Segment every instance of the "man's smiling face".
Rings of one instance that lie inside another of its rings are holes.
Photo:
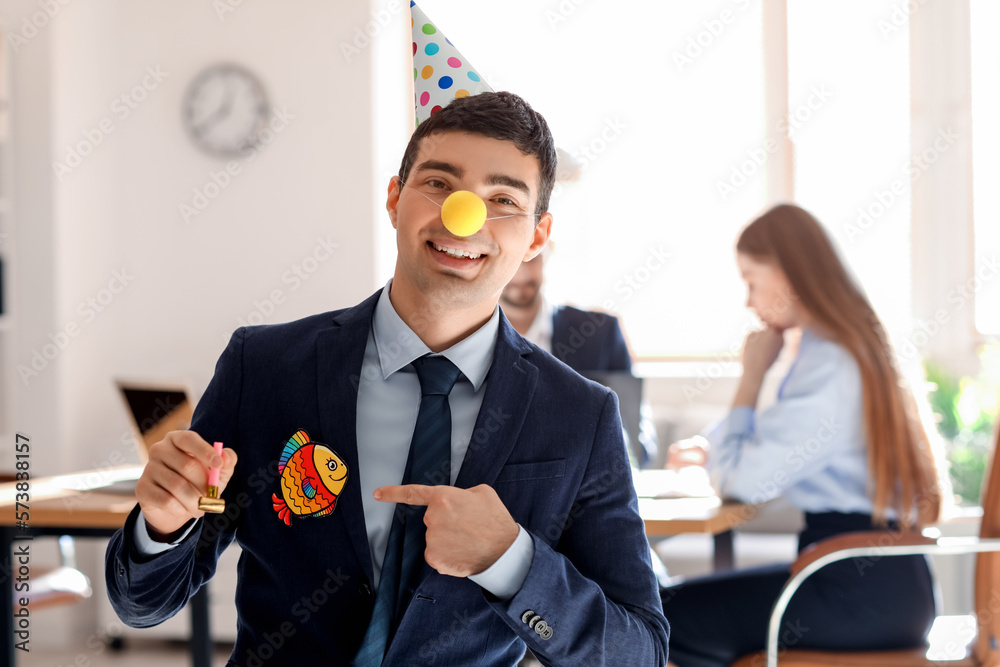
[[[500,293],[522,262],[536,255],[548,239],[551,216],[545,212],[536,225],[535,209],[539,184],[539,161],[535,156],[522,153],[513,143],[466,132],[444,131],[424,137],[405,186],[395,177],[389,187],[387,209],[397,234],[397,261],[392,290],[417,291],[432,302],[445,307],[471,308],[495,305]],[[457,190],[468,190],[480,196],[491,209],[503,208],[513,216],[487,220],[482,229],[468,237],[455,236],[443,226],[439,201]]]

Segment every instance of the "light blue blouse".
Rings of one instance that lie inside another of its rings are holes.
[[[748,407],[737,407],[705,435],[711,444],[706,465],[714,488],[723,497],[757,504],[781,496],[805,512],[872,513],[873,506],[868,494],[867,438],[864,427],[860,371],[854,357],[844,348],[804,328],[798,354],[780,387],[777,400],[772,406],[757,412]]]

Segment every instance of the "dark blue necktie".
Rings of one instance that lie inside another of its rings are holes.
[[[425,540],[424,507],[396,505],[382,567],[372,619],[354,662],[355,667],[373,667],[381,664],[391,637],[412,596],[417,574],[424,561]],[[427,485],[450,484],[451,436],[451,416],[448,397],[461,371],[445,357],[424,356],[412,362],[421,384],[421,401],[403,479],[404,484],[423,484]]]

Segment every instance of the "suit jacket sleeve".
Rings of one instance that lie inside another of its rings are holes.
[[[534,536],[535,553],[529,572],[520,590],[506,602],[485,594],[492,605],[545,665],[620,665],[661,667],[666,663],[669,628],[664,618],[631,476],[631,471],[624,448],[616,398],[609,391],[599,420],[589,462],[576,501],[566,521],[556,549]],[[551,636],[544,640],[528,623],[537,614],[552,630]]]
[[[138,504],[125,522],[125,526],[112,537],[107,548],[105,574],[109,598],[118,616],[128,626],[142,628],[157,625],[177,613],[187,602],[214,574],[218,557],[232,541],[247,497],[237,486],[238,470],[222,494],[227,503],[226,513],[201,518],[185,540],[169,551],[150,557],[145,557],[135,551],[133,533],[139,510]],[[221,441],[239,452],[237,426],[242,377],[241,360],[245,330],[241,328],[235,332],[217,364],[215,374],[194,414],[191,429],[210,442]]]

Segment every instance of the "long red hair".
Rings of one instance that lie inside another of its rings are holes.
[[[774,264],[783,271],[801,306],[855,358],[860,370],[863,395],[863,417],[868,443],[868,457],[875,521],[885,524],[887,507],[895,508],[901,524],[912,528],[915,518],[918,525],[933,523],[940,515],[942,493],[931,445],[912,396],[903,379],[885,329],[865,295],[842,264],[831,241],[816,219],[801,207],[784,204],[770,209],[743,229],[736,244],[737,251],[760,261]]]

